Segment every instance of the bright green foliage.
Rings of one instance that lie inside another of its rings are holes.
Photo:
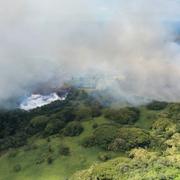
[[[110,125],[103,125],[101,126],[96,129],[95,130],[93,134],[94,142],[94,144],[104,149],[108,149],[109,144],[116,138],[118,128],[116,126]],[[91,136],[90,138],[92,138]]]
[[[137,128],[128,128],[124,127],[119,129],[117,135],[116,134],[116,139],[109,145],[109,149],[114,151],[118,151],[128,150],[135,147],[147,147],[149,146],[151,141],[151,137],[147,131]]]
[[[82,143],[83,146],[85,147],[89,147],[97,145],[97,146],[107,150],[116,151],[123,151],[128,150],[134,147],[144,147],[149,146],[152,138],[148,132],[139,128],[127,127],[117,128],[119,127],[114,125],[108,124],[96,128],[92,136],[89,137],[84,139]]]
[[[167,133],[171,133],[171,134],[175,133],[177,129],[176,128],[176,124],[174,123],[170,120],[166,118],[160,118],[158,119],[153,123],[152,128],[160,133],[167,132]]]
[[[94,165],[89,168],[89,169],[75,173],[70,179],[71,180],[86,180],[90,179],[95,180],[130,180],[134,179],[132,180],[161,179],[168,179],[179,180],[180,176],[180,172],[179,170],[180,166],[178,160],[180,160],[180,156],[164,156],[158,157],[160,156],[156,153],[152,152],[148,152],[147,150],[143,149],[135,149],[130,153],[132,159],[124,158],[119,158],[103,163]]]
[[[175,133],[175,134],[171,136],[171,138],[165,141],[165,143],[167,146],[166,152],[169,154],[173,155],[178,154],[179,154],[180,150],[180,133]]]

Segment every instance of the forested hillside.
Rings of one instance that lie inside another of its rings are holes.
[[[99,98],[95,98],[84,91],[71,88],[65,101],[57,101],[45,106],[30,111],[14,110],[1,110],[0,115],[0,180],[60,180],[68,179],[73,180],[141,180],[150,180],[180,179],[180,103],[170,103],[154,101],[144,106],[132,107],[125,107],[117,104],[111,107],[111,103],[102,103]]]

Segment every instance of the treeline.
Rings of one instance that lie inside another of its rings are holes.
[[[85,147],[98,146],[104,149],[114,151],[124,151],[136,147],[148,147],[154,143],[152,135],[146,130],[134,126],[140,116],[140,110],[136,107],[112,108],[102,104],[95,98],[87,94],[84,90],[80,90],[73,88],[71,88],[65,101],[57,101],[45,106],[33,110],[28,112],[21,110],[13,110],[9,111],[3,110],[0,111],[0,150],[5,150],[9,148],[14,148],[25,145],[28,138],[35,135],[39,136],[46,137],[56,134],[60,134],[64,136],[77,136],[81,134],[84,129],[80,122],[96,117],[101,116],[109,120],[109,124],[98,126],[98,124],[93,124],[94,132],[91,137],[86,137],[81,144]],[[166,120],[158,119],[154,119],[154,123],[152,127],[156,132],[162,131],[163,128],[168,130],[168,127],[174,127],[172,122],[167,118],[176,119],[180,118],[179,112],[180,112],[176,105],[170,104],[163,102],[153,101],[146,106],[147,109],[152,110],[156,110],[170,109],[163,114],[167,116]],[[171,135],[170,131],[166,136]]]
[[[84,91],[71,88],[67,97],[65,101],[57,101],[50,104],[33,110],[29,112],[17,109],[18,110],[0,110],[0,150],[4,150],[9,148],[13,148],[25,145],[28,138],[34,135],[39,135],[45,137],[62,132],[66,135],[72,136],[77,134],[83,129],[81,126],[80,121],[86,119],[94,117],[101,115],[102,106],[100,103],[90,96]],[[76,122],[69,123],[73,121]],[[67,123],[69,125],[66,127]]]

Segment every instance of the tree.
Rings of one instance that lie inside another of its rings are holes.
[[[70,153],[70,148],[69,147],[62,144],[61,144],[59,148],[59,154],[61,155],[68,156]]]
[[[167,102],[157,101],[152,101],[151,103],[147,104],[147,106],[146,107],[150,110],[161,110],[166,108],[168,104]]]
[[[50,121],[46,126],[46,127],[44,131],[44,135],[51,135],[59,133],[60,130],[64,128],[65,124],[65,122],[60,120],[61,119],[51,119],[50,117]]]
[[[82,106],[84,107],[78,107],[76,110],[76,120],[82,120],[87,119],[92,117],[92,112],[90,107]]]
[[[95,145],[97,145],[102,148],[107,150],[110,143],[116,138],[118,129],[116,126],[110,125],[101,125],[103,126],[98,126],[100,127],[96,128],[93,134],[94,141]]]
[[[106,118],[114,121],[121,124],[132,124],[138,120],[140,112],[139,111],[137,108],[129,107],[124,107],[126,108],[116,109],[109,109],[105,110],[105,116]]]
[[[42,116],[38,116],[34,118],[30,121],[30,125],[35,132],[43,131],[44,130],[46,126],[48,121],[48,117],[41,115]]]
[[[74,121],[69,123],[68,124],[64,129],[63,134],[66,136],[77,136],[81,134],[84,128],[83,127],[80,123],[81,122]]]

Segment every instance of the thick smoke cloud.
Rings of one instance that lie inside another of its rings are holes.
[[[94,0],[90,1],[86,0],[16,0],[12,1],[8,0],[4,1],[0,0],[0,99],[1,103],[15,96],[23,95],[32,91],[43,84],[48,86],[57,87],[61,86],[65,81],[71,79],[72,76],[82,75],[87,72],[91,75],[96,72],[101,73],[105,76],[102,80],[97,82],[97,87],[101,89],[110,88],[112,94],[130,99],[134,96],[142,96],[154,99],[173,101],[180,101],[180,47],[175,41],[175,34],[171,25],[176,23],[180,17],[180,2],[173,0],[152,0],[118,1],[114,0],[110,1],[103,0],[99,1]]]

